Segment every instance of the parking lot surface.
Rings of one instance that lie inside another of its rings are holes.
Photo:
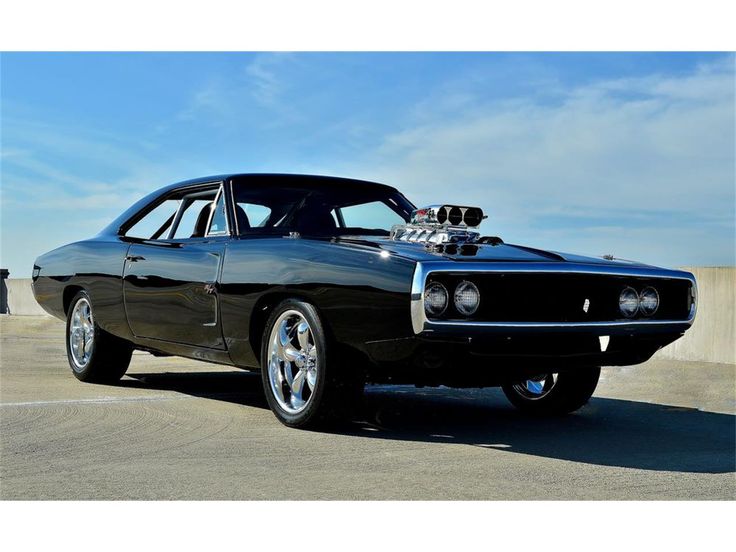
[[[137,351],[127,375],[118,385],[83,384],[73,377],[65,359],[63,323],[48,317],[0,317],[0,499],[348,499],[736,499],[736,366],[654,360],[635,368],[604,368],[597,393],[586,408],[568,417],[541,421],[515,412],[499,389],[461,390],[379,386],[368,387],[361,416],[343,428],[329,432],[296,431],[282,426],[266,407],[259,376],[220,366],[175,358],[156,358]]]

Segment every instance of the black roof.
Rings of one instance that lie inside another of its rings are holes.
[[[165,187],[157,191],[166,192],[182,187],[228,180],[238,181],[247,180],[255,180],[262,184],[284,185],[285,183],[302,186],[320,188],[341,187],[347,184],[359,186],[381,187],[389,190],[396,191],[393,187],[379,183],[357,179],[333,176],[283,173],[237,173],[233,174],[223,174],[200,177],[183,181]]]
[[[394,188],[384,184],[355,179],[331,176],[281,173],[229,173],[218,175],[204,176],[179,182],[162,187],[142,198],[118,217],[109,225],[101,231],[101,234],[116,234],[123,223],[150,203],[163,195],[185,187],[231,180],[235,183],[247,180],[256,181],[260,184],[287,185],[297,185],[303,187],[312,187],[319,189],[339,188],[346,185],[353,186],[381,188],[387,191],[398,191]]]

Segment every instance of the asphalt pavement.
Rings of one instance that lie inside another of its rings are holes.
[[[0,499],[481,499],[485,500],[544,499],[736,499],[736,369],[735,365],[654,360],[634,368],[604,368],[600,385],[589,405],[575,414],[559,419],[539,420],[517,413],[498,389],[461,390],[384,386],[369,387],[360,417],[338,430],[327,432],[298,431],[281,426],[266,407],[259,376],[221,366],[136,352],[127,375],[118,385],[83,384],[73,377],[66,361],[62,323],[49,317],[0,317]]]

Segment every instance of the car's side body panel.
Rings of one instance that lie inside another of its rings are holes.
[[[131,245],[126,258],[123,289],[126,312],[131,330],[136,337],[161,340],[214,349],[225,349],[220,322],[216,290],[227,241],[218,238],[206,241],[162,242],[135,243]]]
[[[415,262],[400,257],[381,255],[381,250],[346,246],[327,240],[274,237],[254,237],[232,241],[227,250],[219,293],[223,327],[228,349],[235,365],[257,366],[260,352],[252,341],[261,337],[259,327],[254,335],[250,323],[250,313],[259,313],[259,307],[268,304],[269,298],[300,297],[312,303],[323,313],[333,335],[338,341],[360,349],[365,349],[365,342],[399,336],[410,336],[412,332],[409,312],[411,283]]]
[[[65,309],[77,289],[86,289],[95,307],[96,320],[103,329],[124,339],[132,339],[132,335],[126,319],[122,293],[122,276],[124,260],[130,244],[115,237],[100,237],[67,245],[42,255],[37,260],[33,271],[40,270],[40,276],[34,278],[33,288],[37,302],[49,313],[61,319],[65,319]]]
[[[276,237],[251,237],[223,242],[191,244],[191,254],[171,245],[131,244],[118,239],[99,238],[66,246],[40,257],[37,262],[44,268],[33,284],[37,300],[46,311],[62,320],[65,316],[64,294],[70,295],[69,289],[85,288],[96,306],[96,319],[103,329],[146,349],[218,362],[228,362],[244,367],[258,367],[259,346],[260,328],[253,334],[251,315],[282,297],[301,297],[312,303],[323,313],[335,338],[343,343],[364,351],[366,342],[411,336],[410,295],[415,262],[396,255],[384,256],[378,249],[343,245],[326,240]],[[215,293],[208,293],[206,286],[216,279]],[[145,257],[132,262],[125,257]]]

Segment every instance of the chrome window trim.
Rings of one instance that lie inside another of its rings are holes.
[[[229,186],[230,204],[231,202],[230,208],[227,212],[231,213],[233,224],[234,229],[233,236],[240,236],[239,223],[237,213],[237,205],[235,201],[234,192],[234,183],[231,178],[229,181]]]
[[[424,331],[446,327],[518,328],[589,328],[632,326],[643,326],[692,325],[697,312],[697,284],[693,275],[687,272],[649,267],[614,267],[580,264],[576,263],[512,262],[473,263],[469,262],[432,261],[428,262],[417,262],[412,281],[410,307],[413,331],[417,335]],[[464,275],[471,273],[533,273],[556,274],[588,274],[610,276],[622,276],[686,280],[691,283],[695,297],[688,318],[684,320],[641,320],[577,322],[487,322],[454,320],[450,321],[430,321],[425,314],[423,297],[425,285],[428,275],[437,272]]]
[[[224,186],[222,182],[213,201],[213,207],[208,218],[207,227],[204,238],[217,237],[230,236],[230,226],[227,214],[227,203],[224,196]],[[222,196],[225,214],[226,230],[216,233],[210,233],[212,221],[216,212],[217,204]]]

